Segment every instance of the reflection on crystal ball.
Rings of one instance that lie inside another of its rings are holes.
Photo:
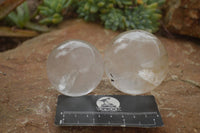
[[[110,80],[112,85],[116,87],[119,90],[125,93],[136,95],[137,94],[142,94],[150,91],[156,88],[164,79],[167,74],[168,66],[168,57],[164,45],[160,42],[158,38],[152,34],[145,31],[139,30],[133,30],[131,31],[125,32],[116,37],[109,48],[106,51],[104,56],[105,66],[106,75],[108,76]]]
[[[92,91],[100,82],[104,72],[103,65],[103,61],[100,54],[95,48],[95,47],[85,42],[77,40],[72,40],[64,43],[55,48],[50,54],[47,61],[47,71],[48,77],[53,86],[60,92],[65,95],[72,96],[78,96],[85,95]]]

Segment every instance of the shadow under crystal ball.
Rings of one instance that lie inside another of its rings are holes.
[[[100,54],[95,48],[95,47],[85,42],[77,40],[72,40],[64,43],[55,48],[50,54],[47,61],[47,72],[49,80],[58,91],[65,95],[72,96],[79,96],[88,94],[90,92],[97,87],[97,86],[100,82],[104,72],[103,65],[103,61]]]
[[[109,48],[106,51],[104,55],[104,59],[106,75],[109,77],[111,84],[121,91],[125,93],[136,95],[137,94],[142,94],[150,91],[157,87],[164,79],[167,74],[168,66],[168,57],[164,45],[160,42],[158,38],[152,34],[145,31],[139,30],[133,30],[131,31],[125,32],[116,37]]]

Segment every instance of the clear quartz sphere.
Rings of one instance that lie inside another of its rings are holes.
[[[150,91],[157,87],[164,79],[167,74],[168,68],[168,57],[164,45],[160,42],[158,38],[152,34],[148,32],[140,30],[130,30],[132,31],[125,32],[116,37],[109,48],[105,51],[104,58],[105,67],[106,75],[109,77],[111,84],[121,91],[128,94],[134,94],[132,95],[142,94]]]
[[[104,72],[103,61],[102,57],[98,51],[95,47],[86,42],[81,41],[77,40],[72,40],[65,42],[54,49],[50,54],[47,61],[47,71],[48,77],[53,86],[60,92],[65,95],[72,96],[80,96],[88,94],[90,92],[97,87],[101,80]]]

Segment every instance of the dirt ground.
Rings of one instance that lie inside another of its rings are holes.
[[[167,50],[169,58],[169,74],[159,87],[150,93],[155,96],[162,117],[164,122],[164,127],[147,129],[143,128],[108,127],[58,127],[54,125],[54,120],[56,108],[57,97],[59,94],[48,81],[46,73],[46,60],[51,50],[65,40],[74,39],[79,39],[87,41],[96,46],[102,54],[111,41],[120,32],[114,32],[109,30],[105,30],[102,26],[92,23],[87,23],[77,19],[64,22],[55,30],[49,33],[46,33],[32,39],[26,41],[21,45],[14,49],[0,53],[0,132],[3,133],[55,133],[88,133],[97,132],[101,133],[110,132],[122,133],[120,132],[139,133],[200,133],[200,67],[200,41],[194,41],[189,39],[172,37],[174,38],[168,38],[157,36],[165,46]],[[100,84],[91,94],[103,94],[107,95],[118,94],[123,94],[112,87],[107,78],[104,76]]]

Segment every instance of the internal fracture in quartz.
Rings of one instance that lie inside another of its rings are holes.
[[[132,30],[134,31],[129,31],[121,34],[115,38],[110,47],[106,50],[104,58],[106,75],[108,76],[110,80],[112,85],[113,85],[119,90],[126,93],[131,94],[142,94],[150,91],[157,87],[164,79],[167,74],[168,66],[168,57],[165,49],[163,45],[159,40],[159,39],[152,34],[144,31],[138,30]]]
[[[96,86],[100,83],[100,82],[104,72],[103,67],[103,61],[99,52],[91,45],[85,42],[80,41],[76,40],[72,40],[64,43],[60,45],[51,52],[48,58],[47,63],[47,72],[49,80],[58,91],[65,95],[72,96],[79,96],[87,94],[97,87]]]

